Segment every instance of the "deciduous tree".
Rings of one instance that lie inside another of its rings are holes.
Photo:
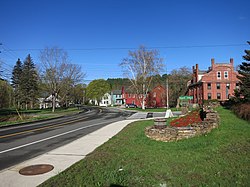
[[[73,90],[70,95],[71,97],[71,98],[75,104],[84,104],[85,100],[86,95],[85,97],[85,95],[86,85],[82,84],[77,84],[73,89]]]
[[[147,50],[144,46],[140,46],[138,50],[133,51],[129,51],[128,56],[127,58],[123,59],[122,63],[120,65],[122,66],[124,73],[125,76],[129,79],[132,84],[133,88],[138,96],[143,95],[143,99],[139,99],[141,103],[142,107],[142,109],[145,109],[145,103],[147,94],[149,90],[154,76],[160,73],[163,68],[163,59],[159,57],[159,52],[156,50]]]
[[[101,99],[104,95],[106,93],[110,91],[110,84],[106,81],[103,79],[99,79],[91,81],[87,87],[87,96],[88,98],[93,100],[97,100],[98,104],[99,103]]]
[[[52,112],[56,111],[55,110],[55,102],[58,95],[61,95],[61,100],[64,102],[68,100],[66,98],[72,87],[78,83],[84,78],[84,74],[81,71],[81,67],[70,62],[67,52],[62,49],[55,47],[50,48],[46,47],[40,54],[40,58],[42,66],[42,73],[41,71],[42,77],[41,75],[44,85],[46,85],[46,89],[52,96]]]
[[[187,67],[183,66],[185,67],[180,67],[182,68],[172,70],[170,74],[168,75],[169,85],[169,100],[170,106],[175,106],[179,97],[179,96],[184,95],[187,90],[187,82],[191,79],[192,75],[191,70]]]
[[[12,102],[11,98],[13,90],[12,89],[8,82],[4,80],[0,80],[0,106],[1,110],[3,108],[10,108],[11,106],[11,100]]]

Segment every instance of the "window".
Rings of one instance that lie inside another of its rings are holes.
[[[209,94],[207,95],[209,100],[211,99],[211,93],[207,93]]]
[[[156,92],[154,92],[153,95],[154,99],[156,96]]]
[[[217,93],[217,99],[220,100],[221,98],[221,93]]]
[[[236,85],[236,89],[239,89],[239,82],[237,82]]]
[[[220,89],[220,83],[217,83],[216,86],[217,89]]]
[[[211,90],[211,83],[207,83],[207,89],[210,90]]]
[[[226,85],[226,89],[228,89],[229,91],[230,87],[230,83],[227,83]]]
[[[227,79],[228,79],[228,71],[225,71],[224,74],[224,78]]]
[[[221,72],[219,72],[221,71],[217,72],[217,79],[221,79]]]
[[[129,94],[128,97],[131,98],[131,94]]]

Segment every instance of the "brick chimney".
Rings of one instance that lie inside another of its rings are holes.
[[[198,75],[199,69],[198,68],[198,64],[196,64],[196,72],[195,70],[196,74],[195,77],[196,75],[196,82],[198,82]]]
[[[214,69],[215,61],[215,59],[213,57],[211,60],[211,68]]]
[[[232,58],[230,58],[230,63],[232,66],[233,68],[234,64],[234,59]]]

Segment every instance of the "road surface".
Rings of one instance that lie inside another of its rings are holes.
[[[115,109],[101,108],[86,108],[88,112],[84,112],[76,115],[68,116],[56,119],[39,122],[35,122],[30,124],[23,125],[10,127],[0,128],[0,170],[2,170],[49,151],[73,141],[104,126],[117,121],[123,120],[131,114],[131,112],[120,111]]]

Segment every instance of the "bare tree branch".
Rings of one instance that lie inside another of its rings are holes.
[[[163,66],[164,66],[162,62],[163,60],[162,58],[158,57],[159,55],[158,51],[154,50],[146,50],[145,46],[140,46],[138,50],[134,51],[129,51],[128,55],[129,57],[124,59],[120,65],[123,68],[124,74],[130,81],[138,96],[139,95],[143,95],[143,98],[138,100],[142,103],[142,108],[145,109],[145,104],[146,96],[152,81],[153,76],[157,75],[158,74],[163,70]]]
[[[52,110],[54,113],[55,107],[55,101],[56,97],[60,94],[61,96],[61,100],[64,100],[66,96],[70,91],[72,87],[73,87],[83,79],[85,75],[81,71],[81,67],[78,65],[72,64],[69,59],[68,56],[67,52],[59,48],[55,47],[50,48],[46,47],[40,54],[40,58],[42,65],[42,74],[43,80],[47,88],[47,90],[52,96]]]

